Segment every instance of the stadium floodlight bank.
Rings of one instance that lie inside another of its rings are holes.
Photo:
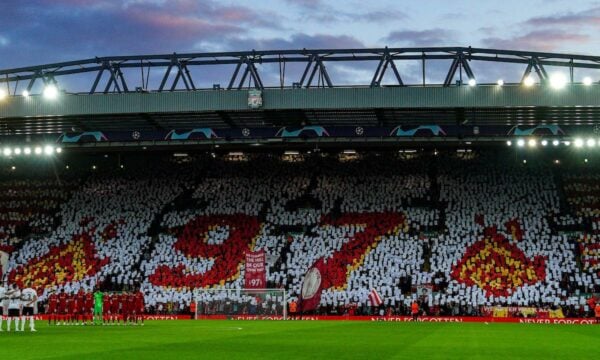
[[[194,314],[194,319],[203,319],[209,316],[224,316],[227,318],[234,318],[237,316],[263,318],[280,318],[287,321],[287,291],[283,289],[236,289],[212,288],[214,289],[195,289],[193,293],[196,307]]]

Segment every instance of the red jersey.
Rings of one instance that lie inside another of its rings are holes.
[[[144,297],[142,293],[140,292],[139,292],[135,294],[135,309],[138,314],[143,314],[144,312]]]
[[[78,309],[78,312],[81,314],[87,313],[85,301],[85,295],[83,292],[79,292],[76,296]]]
[[[87,312],[91,313],[94,306],[93,296],[91,293],[87,293],[85,296],[85,300],[84,300],[86,311]]]
[[[119,312],[119,310],[120,300],[118,295],[115,295],[111,296],[110,304],[110,308],[111,314],[118,314]]]
[[[131,313],[135,312],[135,296],[132,294],[128,294],[127,297],[127,312],[130,313]]]
[[[62,313],[66,312],[67,308],[67,294],[63,293],[60,293],[58,296],[58,311]]]
[[[113,297],[108,294],[105,294],[103,300],[103,313],[106,314],[110,313],[111,309],[111,304],[112,298]]]
[[[68,307],[69,313],[74,314],[78,313],[79,309],[78,304],[78,300],[76,296],[77,295],[74,295],[68,299]]]
[[[48,307],[46,313],[51,314],[53,314],[57,312],[58,299],[57,295],[53,293],[54,294],[50,294],[48,298]]]

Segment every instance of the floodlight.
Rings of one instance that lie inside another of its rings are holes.
[[[31,153],[31,148],[27,147],[26,146],[23,150],[23,153],[26,155],[30,155]]]
[[[583,84],[587,86],[588,86],[592,85],[592,81],[591,77],[584,77],[583,80]]]
[[[42,150],[43,151],[41,147],[37,146],[38,147],[35,147],[34,151],[36,155],[38,155],[42,154]]]
[[[584,143],[583,139],[579,138],[578,138],[574,140],[574,143],[575,147],[579,148],[583,147]]]
[[[58,90],[56,86],[52,84],[50,84],[46,86],[43,91],[43,95],[46,99],[53,100],[57,98],[58,96]]]
[[[46,145],[44,148],[44,152],[46,155],[50,155],[54,152],[54,148],[50,145]]]
[[[3,152],[4,156],[8,156],[7,157],[11,155],[12,154],[12,150],[9,148],[7,147],[3,149]]]
[[[546,140],[542,140],[541,143],[542,146],[547,146],[548,145],[548,141]]]
[[[512,141],[509,140],[506,142],[507,146],[512,146]]]
[[[550,80],[550,84],[552,88],[557,89],[561,89],[565,87],[567,83],[567,79],[565,75],[561,73],[556,73],[551,75]]]
[[[477,83],[475,79],[473,78],[472,78],[468,80],[468,85],[471,86],[475,86]]]
[[[523,147],[525,144],[525,140],[521,139],[520,138],[517,142],[517,144],[519,147]]]
[[[504,81],[503,79],[499,79],[497,82],[498,87],[499,86],[503,86],[504,85]]]
[[[528,141],[528,145],[529,147],[533,147],[537,146],[537,141],[534,139],[529,139]]]
[[[552,142],[554,146],[558,146],[560,144],[559,140],[553,140],[553,142]]]
[[[28,90],[24,90],[22,93],[22,96],[27,98],[28,96],[29,98],[30,94]]]
[[[13,151],[15,155],[20,155],[22,153],[21,148],[18,147],[13,150]]]
[[[596,145],[596,140],[594,139],[588,139],[586,143],[587,146],[590,147],[595,147]]]
[[[523,81],[523,84],[527,87],[533,86],[535,82],[533,78],[531,76],[527,76]]]

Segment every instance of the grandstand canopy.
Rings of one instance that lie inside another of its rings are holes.
[[[592,74],[600,69],[600,57],[580,55],[456,47],[439,48],[407,48],[288,50],[105,57],[4,70],[0,70],[0,83],[5,95],[0,102],[0,134],[5,141],[24,136],[57,136],[68,134],[88,138],[89,132],[102,133],[97,142],[154,140],[190,140],[167,135],[201,128],[217,131],[211,139],[224,138],[235,143],[239,137],[252,141],[259,132],[261,139],[276,137],[286,128],[300,129],[297,136],[311,138],[302,131],[307,127],[322,127],[328,137],[351,139],[357,136],[372,139],[392,136],[398,126],[403,134],[395,137],[422,137],[422,128],[411,134],[416,126],[441,127],[444,137],[455,138],[471,135],[479,138],[511,136],[517,126],[557,125],[577,128],[594,127],[600,116],[600,86],[596,78],[579,76],[580,72]],[[479,81],[492,78],[498,71],[497,64],[515,66],[520,69],[514,80],[507,78],[500,83]],[[360,70],[364,76],[339,76],[349,67]],[[58,96],[52,99],[45,93],[49,89],[58,89]],[[569,135],[569,131],[560,128],[551,135]],[[256,131],[251,129],[273,129],[272,133]],[[438,81],[432,80],[441,70],[443,74]],[[554,74],[562,75],[561,83],[557,83]],[[355,131],[337,129],[351,126]],[[111,132],[123,134],[108,136]]]

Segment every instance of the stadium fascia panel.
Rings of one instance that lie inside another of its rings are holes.
[[[537,107],[560,108],[571,107],[575,108],[600,107],[600,86],[587,86],[576,84],[559,90],[543,86],[524,87],[520,86],[432,87],[360,87],[304,89],[266,89],[262,91],[263,104],[259,110],[332,110],[373,109],[460,108]],[[127,93],[104,95],[74,95],[64,94],[55,100],[49,100],[39,96],[5,98],[0,104],[0,118],[17,118],[63,116],[82,116],[149,113],[164,114],[183,112],[224,111],[249,111],[248,101],[249,91],[245,90],[227,91],[185,91],[154,93]]]

